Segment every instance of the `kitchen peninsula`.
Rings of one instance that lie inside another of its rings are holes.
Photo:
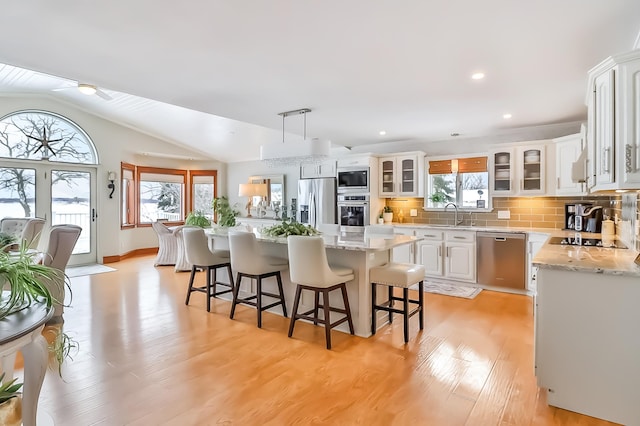
[[[548,404],[554,406],[623,424],[640,424],[637,387],[640,380],[640,336],[637,331],[640,315],[637,304],[640,299],[640,266],[634,263],[637,252],[631,249],[565,246],[545,244],[534,259],[533,264],[538,267],[538,291],[535,303],[535,368],[539,386],[548,389]]]
[[[383,265],[390,261],[392,248],[420,241],[420,237],[399,235],[379,236],[364,239],[363,234],[356,233],[337,236],[323,236],[328,260],[330,264],[348,267],[354,270],[355,279],[346,284],[356,336],[369,337],[371,333],[371,287],[369,277],[369,271],[371,267]],[[257,230],[253,230],[265,255],[288,258],[286,238],[270,237],[263,235]],[[228,249],[228,231],[213,230],[207,234],[211,241],[213,249]],[[288,311],[292,312],[296,284],[291,282],[287,271],[282,276],[285,298]],[[302,307],[298,310],[311,309],[314,304],[310,294],[303,293],[301,300]],[[264,290],[277,293],[276,280],[267,280],[263,284]],[[331,304],[337,306],[342,306],[342,300],[339,294],[331,294]],[[346,323],[335,329],[347,332]],[[272,311],[281,314],[280,310],[276,307]],[[380,317],[380,324],[384,323]],[[225,279],[221,272],[222,280]],[[380,312],[381,318],[384,313]]]

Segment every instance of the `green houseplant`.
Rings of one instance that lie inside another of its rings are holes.
[[[213,205],[213,210],[217,217],[217,224],[223,227],[232,227],[236,225],[236,220],[235,218],[239,215],[239,211],[235,210],[230,204],[226,196],[214,198]]]
[[[185,225],[197,226],[202,228],[206,228],[211,226],[211,220],[205,216],[203,212],[198,210],[190,212],[187,216],[185,220]]]
[[[29,306],[36,301],[45,303],[50,309],[56,301],[47,285],[65,285],[71,293],[71,289],[67,279],[60,281],[52,278],[65,273],[54,268],[40,264],[38,260],[39,253],[28,252],[26,244],[19,246],[18,252],[8,253],[0,250],[0,281],[8,291],[3,291],[0,300],[0,320]],[[49,346],[49,350],[58,362],[58,371],[61,376],[61,366],[65,359],[70,358],[72,351],[78,347],[77,343],[61,330],[62,329],[53,330],[53,341]]]
[[[21,395],[20,388],[24,385],[21,383],[14,383],[18,380],[16,378],[6,383],[2,383],[5,373],[0,374],[0,424],[7,426],[20,425],[22,420],[21,405],[21,401],[19,397]]]
[[[435,205],[437,205],[443,203],[447,200],[446,194],[445,194],[441,192],[435,192],[429,196],[429,200]]]
[[[393,220],[393,211],[391,207],[389,206],[384,206],[383,211],[383,222],[386,223],[391,223]]]
[[[0,232],[0,249],[3,251],[8,251],[14,249],[16,245],[15,242],[15,237],[9,234],[2,232]]]

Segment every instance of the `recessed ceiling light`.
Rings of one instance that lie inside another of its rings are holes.
[[[383,136],[386,135],[386,131],[382,130],[379,132],[379,135]]]
[[[450,135],[450,136],[455,137],[459,136],[460,134],[456,132],[452,132]]]
[[[484,78],[485,76],[485,74],[481,72],[477,72],[477,73],[472,74],[471,78],[475,80],[479,80]]]
[[[97,90],[96,86],[88,84],[82,83],[78,83],[78,90],[82,93],[86,95],[92,95],[96,94]]]
[[[503,117],[504,119],[508,119],[512,118],[512,114],[508,113],[504,114],[503,113]]]

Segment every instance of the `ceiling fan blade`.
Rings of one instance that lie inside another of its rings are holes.
[[[97,89],[96,91],[96,95],[107,101],[113,99],[110,95],[100,89]]]
[[[71,86],[70,87],[66,87],[51,89],[51,91],[64,91],[69,90],[74,88],[76,87]]]

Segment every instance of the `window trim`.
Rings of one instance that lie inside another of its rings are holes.
[[[122,194],[120,194],[119,200],[120,206],[119,204],[120,227],[122,229],[131,229],[136,227],[137,223],[137,210],[136,195],[137,191],[136,170],[136,166],[132,164],[124,162],[121,162],[121,170],[120,175],[121,179],[120,186],[120,191],[122,191],[122,181],[124,178],[125,170],[132,172],[133,178],[131,183],[132,187],[127,193],[128,197],[127,201],[132,211],[127,215],[131,218],[131,222],[126,224],[123,223],[122,203]]]

